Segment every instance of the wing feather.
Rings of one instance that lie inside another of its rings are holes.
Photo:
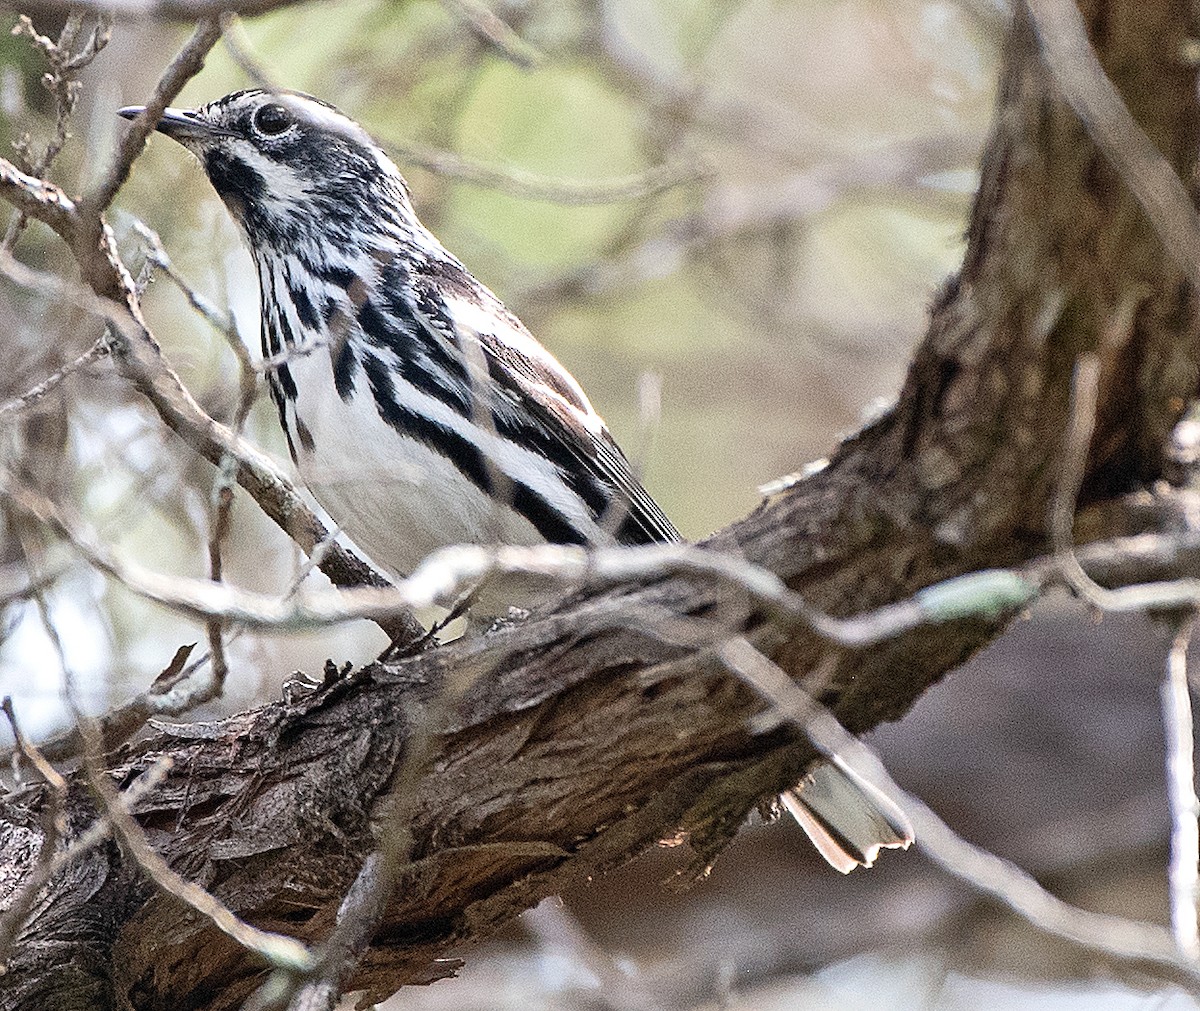
[[[608,508],[595,519],[612,532],[619,543],[630,544],[675,541],[681,537],[662,509],[639,482],[629,462],[575,380],[530,334],[521,322],[458,264],[437,263],[435,272],[418,272],[411,278],[417,295],[415,310],[429,331],[457,344],[461,354],[467,341],[477,341],[494,387],[515,416],[532,415],[531,421],[561,449],[580,474],[609,492]],[[502,411],[505,407],[498,403],[492,409]]]

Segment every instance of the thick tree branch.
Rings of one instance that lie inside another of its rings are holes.
[[[330,935],[343,896],[371,852],[400,771],[429,727],[427,714],[454,699],[411,792],[410,855],[384,922],[350,982],[379,998],[404,981],[428,980],[453,968],[439,960],[454,943],[483,934],[545,896],[620,864],[666,835],[687,834],[701,873],[754,806],[796,781],[815,752],[786,725],[760,731],[761,701],[724,669],[715,648],[741,635],[857,733],[904,713],[924,689],[1001,629],[1003,617],[969,617],[863,649],[837,648],[802,621],[786,621],[725,582],[689,570],[583,591],[529,620],[397,664],[364,669],[295,704],[278,704],[213,724],[174,728],[117,759],[110,773],[119,787],[166,755],[175,763],[163,785],[132,808],[152,843],[175,871],[204,886],[253,925],[318,944]],[[1009,40],[997,121],[988,146],[963,269],[940,297],[895,409],[841,446],[825,469],[783,491],[706,544],[774,573],[811,605],[834,615],[856,614],[904,598],[933,583],[979,569],[1019,565],[1049,550],[1048,514],[1060,480],[1073,370],[1081,353],[1098,356],[1098,414],[1080,485],[1082,504],[1101,504],[1160,475],[1170,429],[1197,388],[1198,329],[1194,293],[1125,179],[1064,98],[1029,25],[1018,17]],[[64,871],[30,923],[0,981],[0,1007],[235,1008],[261,985],[266,970],[232,941],[152,889],[137,864],[110,847],[90,851]],[[1184,4],[1130,1],[1087,5],[1084,14],[1093,43],[1138,126],[1182,178],[1191,180],[1199,140],[1194,71],[1181,57],[1191,30]],[[12,896],[37,863],[40,813],[50,798],[34,787],[5,805],[0,840],[7,855],[0,892]],[[82,831],[97,815],[77,782],[66,804],[70,831]],[[706,645],[673,633],[680,621],[706,629]]]

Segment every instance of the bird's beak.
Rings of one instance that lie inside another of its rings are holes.
[[[203,119],[195,111],[167,108],[156,125],[156,130],[177,141],[186,145],[188,141],[202,141],[221,136],[233,136],[230,132],[219,127]],[[128,120],[134,119],[145,111],[145,106],[130,106],[118,110],[118,115]]]

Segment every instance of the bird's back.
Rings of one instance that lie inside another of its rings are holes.
[[[451,543],[637,544],[678,539],[675,528],[636,478],[626,458],[574,379],[498,300],[427,234],[418,243],[395,241],[389,250],[377,236],[369,270],[346,271],[342,284],[315,277],[299,256],[257,253],[263,292],[287,294],[263,300],[264,354],[277,362],[270,383],[290,448],[305,481],[323,507],[378,564],[403,575],[432,549]],[[296,295],[305,275],[312,277],[307,294]]]

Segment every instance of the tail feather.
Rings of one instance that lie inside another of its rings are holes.
[[[853,771],[835,755],[818,766],[795,788],[784,793],[781,798],[783,805],[796,819],[818,851],[834,868],[844,874],[860,866],[871,867],[881,848],[907,848],[914,840],[913,828],[902,810],[888,797]]]

